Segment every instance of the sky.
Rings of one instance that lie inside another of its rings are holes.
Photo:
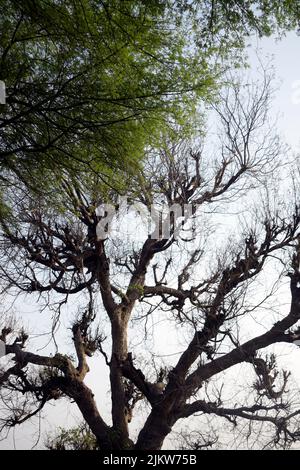
[[[279,89],[276,93],[272,109],[272,115],[278,115],[278,128],[284,140],[289,144],[292,152],[300,152],[300,53],[300,37],[291,33],[278,42],[273,37],[253,42],[249,50],[249,61],[251,69],[251,75],[256,76],[257,56],[264,63],[269,61],[273,64]],[[58,426],[70,427],[79,416],[79,414],[74,406],[63,402],[48,407],[46,419],[40,422],[41,428],[28,424],[17,429],[4,440],[0,442],[0,449],[26,449],[31,447],[33,442],[38,441],[40,431],[53,430]],[[98,373],[90,374],[87,379],[87,384],[93,388],[99,400],[104,400],[107,404],[109,410],[109,397],[105,393],[106,386],[108,379],[104,374],[99,378],[99,367],[94,366]],[[283,362],[292,367],[296,383],[300,385],[300,369],[297,365],[300,361],[300,351],[291,350],[289,346],[282,353]],[[29,301],[23,305],[23,315],[26,320],[32,313],[32,305]],[[37,445],[38,449],[43,447],[42,440]],[[94,358],[90,363],[93,364]]]
[[[256,62],[256,45],[260,52],[259,56],[262,61],[270,59],[274,66],[276,77],[280,87],[276,94],[273,105],[274,113],[279,113],[279,120],[278,125],[284,136],[288,144],[296,151],[300,149],[300,62],[299,58],[300,52],[300,37],[294,33],[290,33],[280,41],[277,41],[273,38],[265,38],[256,42],[251,49],[250,55],[250,65]]]

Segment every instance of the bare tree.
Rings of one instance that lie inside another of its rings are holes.
[[[74,314],[72,338],[76,359],[62,352],[47,356],[27,351],[28,334],[5,324],[0,339],[5,342],[7,359],[0,376],[2,399],[7,411],[1,419],[2,429],[22,423],[38,413],[48,402],[65,397],[75,402],[102,450],[133,448],[147,450],[160,449],[169,433],[193,416],[213,416],[234,426],[248,422],[247,434],[258,433],[256,423],[274,428],[269,444],[287,446],[300,438],[297,420],[300,410],[286,391],[290,373],[277,367],[274,350],[265,349],[278,343],[296,344],[300,339],[299,321],[300,317],[300,249],[299,236],[300,214],[296,199],[293,200],[285,151],[268,122],[270,79],[265,75],[263,84],[244,88],[235,84],[224,94],[215,110],[215,123],[219,122],[219,145],[192,145],[182,142],[168,142],[150,151],[139,174],[131,179],[127,195],[129,203],[149,211],[154,204],[161,215],[152,226],[153,231],[142,240],[144,230],[140,226],[132,243],[124,236],[99,237],[99,226],[108,224],[107,209],[101,212],[97,208],[107,201],[99,189],[96,175],[91,176],[88,186],[67,176],[56,207],[47,207],[48,202],[19,189],[6,194],[14,202],[10,217],[2,220],[1,263],[0,272],[4,291],[37,294],[40,302],[53,306],[56,322],[73,294],[80,293],[87,306]],[[168,323],[169,341],[177,331],[182,352],[171,355],[169,364],[153,354],[151,363],[145,368],[141,349],[128,346],[128,332],[137,331],[145,346],[151,334],[151,320],[158,317]],[[106,422],[85,379],[89,371],[88,357],[99,353],[103,357],[110,374],[112,424]],[[230,404],[224,403],[221,384],[216,383],[223,373],[241,363],[256,376],[249,395],[243,394],[244,403],[237,403],[233,396]],[[276,289],[288,276],[290,280],[290,307],[275,311]],[[129,433],[129,423],[142,400],[147,403],[145,420],[140,419],[140,431],[134,443]],[[200,430],[193,445],[195,449],[215,445],[217,434]],[[119,218],[123,215],[117,192],[110,190],[108,199]],[[249,315],[264,323],[262,329],[249,330]],[[258,288],[271,271],[272,287],[266,286],[263,297]],[[109,338],[100,325],[104,318],[110,326]],[[209,390],[210,384],[217,384],[218,392]],[[220,213],[224,213],[227,226],[221,223]],[[181,218],[175,213],[174,207],[182,209]],[[278,182],[283,177],[282,191]],[[233,217],[233,230],[228,229]],[[162,205],[168,208],[166,216]]]

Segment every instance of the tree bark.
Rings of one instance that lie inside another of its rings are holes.
[[[113,450],[113,443],[110,437],[110,428],[104,421],[100,415],[97,408],[92,391],[81,381],[75,381],[68,386],[67,394],[74,399],[84,418],[93,433],[96,437],[98,441],[101,450],[108,451]]]
[[[128,424],[126,416],[126,400],[124,386],[124,380],[121,368],[122,362],[126,359],[128,354],[127,341],[127,327],[128,321],[124,311],[116,310],[111,319],[112,343],[112,352],[110,364],[110,379],[111,389],[113,429],[118,433],[121,447],[127,446],[129,439]]]
[[[140,450],[151,451],[160,450],[163,444],[166,437],[171,431],[176,419],[171,417],[169,413],[169,416],[162,407],[158,407],[153,409],[148,418],[143,428],[140,432],[135,448],[135,449]]]

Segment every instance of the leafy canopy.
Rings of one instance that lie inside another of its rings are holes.
[[[161,0],[25,0],[21,2],[14,0],[1,0],[0,79],[6,82],[8,103],[0,108],[0,161],[3,179],[12,169],[19,179],[38,187],[34,175],[38,174],[38,182],[47,169],[65,168],[80,171],[88,165],[103,173],[105,168],[130,169],[134,163],[141,159],[145,149],[177,124],[189,132],[196,127],[195,114],[199,101],[209,99],[222,69],[239,63],[237,53],[243,49],[245,37],[254,31],[266,36],[277,30],[295,29],[299,24],[299,4],[295,1],[263,1],[219,0],[213,1]]]

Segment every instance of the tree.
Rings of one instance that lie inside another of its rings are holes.
[[[266,73],[262,83],[243,87],[235,82],[223,93],[214,109],[220,125],[220,143],[213,148],[213,157],[201,141],[195,144],[183,141],[166,140],[165,145],[147,152],[141,172],[132,176],[132,184],[126,195],[143,216],[152,210],[151,232],[134,229],[135,239],[129,242],[123,232],[124,219],[116,226],[119,237],[108,231],[113,222],[111,208],[119,218],[125,213],[114,188],[109,191],[109,207],[98,190],[97,174],[90,178],[86,188],[80,179],[64,180],[59,196],[65,201],[64,211],[58,209],[40,196],[32,195],[26,187],[6,193],[15,202],[10,217],[1,219],[2,232],[0,277],[4,290],[13,294],[29,293],[54,311],[56,325],[67,303],[74,310],[71,329],[75,356],[56,338],[54,354],[42,355],[28,349],[28,332],[14,328],[6,320],[0,339],[6,343],[7,364],[3,364],[0,380],[4,411],[1,421],[3,429],[26,421],[41,411],[47,403],[64,398],[75,402],[101,450],[130,449],[159,450],[174,426],[195,415],[216,416],[235,426],[248,421],[247,433],[256,435],[255,423],[272,427],[274,434],[270,445],[287,446],[299,439],[298,417],[300,410],[287,391],[289,372],[278,368],[275,354],[278,343],[297,345],[300,339],[299,326],[300,279],[299,208],[297,200],[298,176],[268,118],[271,79]],[[111,401],[111,425],[103,419],[101,405],[97,404],[92,391],[85,383],[89,368],[89,356],[102,358],[109,370]],[[167,363],[145,347],[151,336],[150,322],[167,321],[168,340],[178,333],[182,351],[178,354],[178,345]],[[230,395],[231,404],[224,403],[221,378],[237,364],[242,364],[245,375],[254,374],[250,395],[243,393],[239,401]],[[290,306],[276,312],[276,288],[288,276],[290,280]],[[219,213],[238,213],[233,233],[225,232]],[[143,402],[146,407],[138,419],[140,430],[136,440],[129,433],[129,424]],[[128,334],[133,332],[144,347],[128,345]],[[264,327],[249,328],[251,317],[263,323]],[[72,433],[67,435],[66,445],[73,442]],[[194,448],[204,445],[199,436]],[[74,306],[69,299],[79,293]],[[131,214],[129,221],[130,228],[135,220]]]
[[[243,49],[245,37],[255,31],[262,35],[296,28],[299,23],[299,2],[231,1],[161,1],[157,0],[63,1],[27,0],[23,2],[1,0],[0,77],[6,83],[7,105],[1,107],[0,127],[1,131],[0,150],[1,179],[5,181],[12,174],[35,189],[42,189],[35,178],[43,178],[45,182],[55,184],[63,168],[77,172],[92,168],[102,172],[102,176],[107,182],[118,167],[127,173],[134,162],[139,161],[144,150],[171,123],[185,123],[185,127],[195,119],[194,113],[198,99],[204,101],[209,99],[223,69],[237,62],[236,54]]]
[[[64,429],[60,429],[58,434],[53,438],[49,437],[46,446],[49,450],[97,450],[98,448],[97,441],[94,435],[90,431],[85,423],[80,425],[76,428],[66,431]]]

